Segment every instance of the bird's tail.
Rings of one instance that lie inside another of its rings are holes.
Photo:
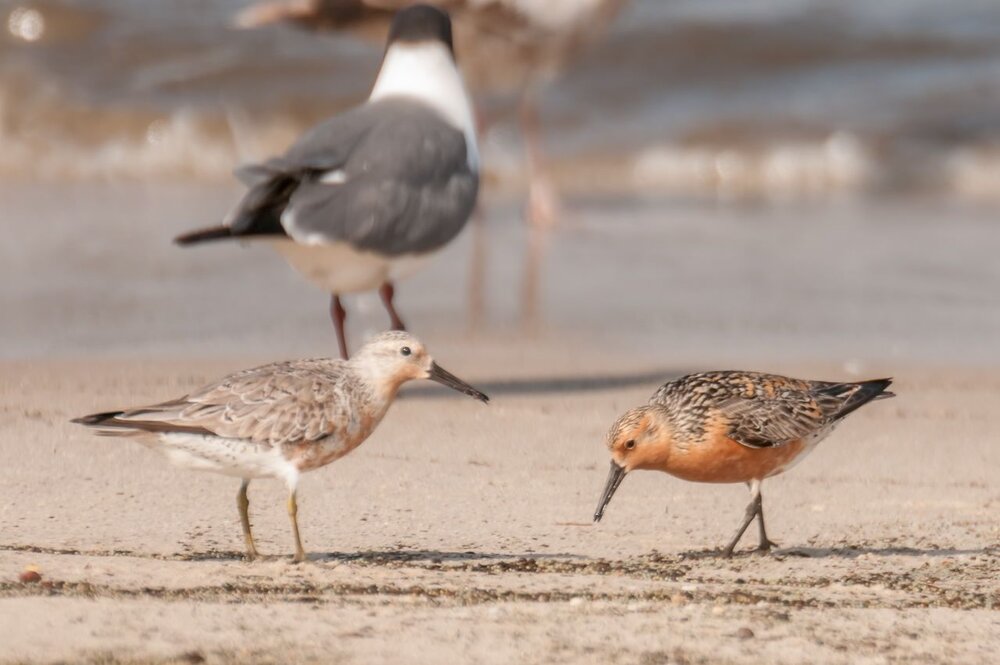
[[[72,419],[70,422],[87,426],[92,427],[105,425],[124,413],[123,411],[109,411],[107,412],[96,413]]]
[[[229,238],[233,237],[231,226],[224,225],[197,230],[186,233],[176,237],[174,241],[177,245],[186,246],[196,244],[207,241]]]
[[[115,436],[122,437],[132,435],[133,431],[128,425],[117,420],[117,417],[123,415],[124,411],[111,411],[107,412],[96,413],[72,419],[70,422],[98,429],[96,434],[100,436]]]
[[[895,393],[886,390],[892,384],[892,378],[884,378],[855,383],[834,384],[823,391],[829,394],[841,394],[847,396],[837,413],[836,418],[843,418],[867,403],[880,399],[895,397]]]

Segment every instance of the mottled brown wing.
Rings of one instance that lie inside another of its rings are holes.
[[[894,396],[885,390],[891,383],[892,379],[879,379],[856,383],[840,383],[816,381],[806,381],[773,375],[745,373],[742,378],[744,386],[753,386],[744,393],[725,400],[720,408],[730,422],[730,438],[748,447],[766,447],[779,446],[813,434],[841,420],[858,408],[873,400]]]
[[[892,379],[879,379],[856,383],[839,383],[801,380],[778,375],[743,371],[719,371],[690,374],[665,384],[651,397],[650,402],[668,408],[682,431],[700,432],[706,422],[718,417],[727,422],[727,436],[743,445],[754,448],[780,446],[816,433],[840,420],[870,401],[894,396],[887,389]]]
[[[130,411],[118,417],[119,421],[133,423],[138,428],[169,432],[174,425],[179,432],[199,428],[222,437],[237,438],[274,445],[315,441],[336,433],[344,424],[344,400],[341,395],[348,387],[337,361],[320,360],[277,363],[235,373],[182,399]]]
[[[734,440],[749,447],[768,447],[789,443],[821,427],[824,420],[823,412],[812,395],[813,383],[776,375],[742,371],[717,371],[691,374],[667,383],[654,394],[650,401],[668,408],[673,414],[681,431],[699,432],[707,422],[719,418],[728,424],[727,435]]]
[[[789,389],[771,398],[759,393],[752,398],[734,397],[720,405],[720,411],[729,422],[729,437],[740,444],[755,448],[780,446],[802,438],[818,431],[826,424],[827,419],[814,397],[808,391]]]

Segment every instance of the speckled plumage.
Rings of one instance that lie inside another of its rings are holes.
[[[725,551],[729,555],[753,517],[759,516],[761,550],[771,546],[764,529],[760,486],[764,479],[784,472],[800,461],[850,413],[872,400],[894,395],[886,390],[892,381],[888,379],[851,383],[800,380],[777,375],[742,371],[720,371],[691,374],[667,383],[657,390],[646,405],[629,410],[612,426],[606,441],[612,455],[611,471],[594,520],[600,520],[606,506],[626,473],[638,469],[660,470],[689,481],[717,483],[746,482],[754,495],[742,526]]]
[[[400,330],[378,334],[350,360],[322,359],[283,361],[233,373],[186,396],[149,406],[86,416],[73,421],[97,429],[99,434],[130,437],[164,453],[173,462],[181,466],[243,478],[242,501],[249,479],[268,477],[282,479],[290,491],[292,505],[299,474],[322,467],[350,452],[366,440],[383,418],[402,383],[416,378],[430,378],[484,401],[488,398],[438,366],[415,337]],[[245,527],[251,558],[255,555],[246,520]]]
[[[706,426],[714,420],[721,419],[726,423],[728,436],[740,444],[755,448],[777,446],[820,432],[826,432],[847,414],[876,396],[873,392],[879,387],[871,383],[839,383],[803,380],[765,373],[741,371],[717,371],[691,374],[665,384],[651,397],[649,404],[663,408],[672,424],[675,438],[691,441],[704,435]],[[877,391],[882,395],[887,383]]]

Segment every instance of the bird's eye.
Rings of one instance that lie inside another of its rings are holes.
[[[412,352],[410,348],[411,347],[405,346],[400,349],[400,353],[404,356],[410,356]]]
[[[630,450],[635,448],[636,444],[636,440],[627,440],[625,444],[625,448]]]

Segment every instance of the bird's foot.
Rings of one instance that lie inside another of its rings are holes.
[[[764,553],[769,553],[772,549],[780,547],[780,545],[766,538],[761,541],[756,549],[757,552]]]

